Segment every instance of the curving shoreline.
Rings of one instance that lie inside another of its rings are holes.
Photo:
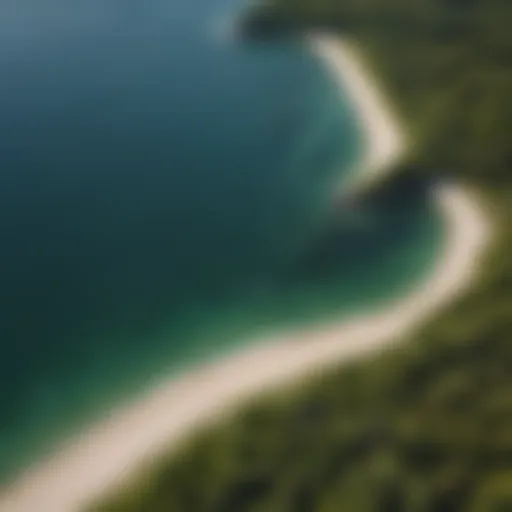
[[[334,35],[318,34],[309,37],[308,42],[312,50],[324,64],[333,79],[342,90],[347,92],[356,111],[365,144],[365,152],[357,166],[356,172],[351,174],[341,184],[344,191],[356,193],[369,187],[378,182],[402,156],[407,148],[407,139],[402,126],[399,122],[388,100],[379,88],[354,46],[347,41],[341,42],[339,37]]]
[[[107,490],[111,490],[139,469],[140,462],[179,442],[195,428],[227,411],[237,403],[265,389],[291,382],[343,360],[386,345],[427,319],[465,290],[471,282],[480,255],[489,242],[491,231],[488,221],[474,197],[460,185],[446,185],[434,191],[434,200],[443,213],[447,224],[447,244],[430,278],[411,294],[392,303],[386,310],[370,315],[361,315],[345,322],[277,336],[241,350],[232,356],[199,368],[165,383],[139,402],[115,412],[113,417],[99,424],[75,439],[73,444],[29,471],[0,497],[0,511],[11,512],[74,512]],[[405,138],[391,110],[350,46],[334,37],[319,35],[309,39],[313,49],[324,62],[334,78],[350,96],[358,113],[367,143],[366,156],[360,165],[361,171],[349,186],[364,186],[382,175],[405,149]]]

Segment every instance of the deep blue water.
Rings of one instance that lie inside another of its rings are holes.
[[[426,202],[406,199],[359,212],[356,217],[338,211],[335,228],[329,206],[332,184],[351,169],[364,149],[350,101],[342,96],[319,64],[298,42],[250,45],[232,39],[231,22],[244,4],[234,0],[76,0],[70,4],[49,0],[4,0],[0,6],[0,471],[3,478],[41,455],[57,438],[149,384],[149,380],[243,343],[252,333],[376,306],[412,286],[428,273],[442,242],[442,223]]]

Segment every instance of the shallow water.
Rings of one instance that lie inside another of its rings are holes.
[[[242,5],[235,0],[111,1],[77,0],[69,7],[50,0],[6,0],[0,6],[0,294],[0,473],[3,479],[35,459],[58,438],[148,384],[151,379],[253,339],[248,335],[378,306],[421,280],[429,272],[442,241],[442,222],[425,201],[407,198],[382,207],[332,215],[329,190],[341,174],[350,172],[364,148],[352,108],[314,58],[296,42],[253,46],[233,41],[233,21]]]

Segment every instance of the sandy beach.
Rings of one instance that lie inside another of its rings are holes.
[[[341,186],[344,191],[356,192],[377,182],[381,176],[388,172],[392,166],[403,154],[407,146],[407,138],[402,126],[392,108],[388,99],[381,91],[372,77],[363,60],[359,57],[357,48],[345,40],[341,45],[338,37],[320,34],[312,36],[307,40],[313,51],[325,65],[326,69],[342,90],[348,94],[356,111],[360,129],[365,140],[365,152],[354,172],[348,175],[347,179],[342,179]]]
[[[154,457],[182,441],[193,429],[215,419],[245,400],[264,390],[292,383],[310,374],[321,371],[346,359],[377,350],[395,342],[444,307],[467,289],[475,275],[483,251],[489,243],[492,231],[485,213],[471,193],[459,185],[445,185],[434,191],[433,200],[446,218],[447,238],[443,251],[429,279],[410,294],[389,304],[387,308],[371,315],[362,315],[340,323],[333,323],[322,327],[278,334],[269,339],[258,340],[226,358],[215,361],[167,381],[134,403],[115,411],[111,416],[84,432],[59,451],[36,465],[0,495],[0,512],[72,512],[80,510],[94,499],[129,479]],[[400,126],[369,72],[359,60],[351,47],[339,39],[328,36],[316,36],[310,40],[312,46],[334,78],[350,96],[359,113],[368,148],[357,181],[364,183],[385,171],[403,153],[406,143]]]

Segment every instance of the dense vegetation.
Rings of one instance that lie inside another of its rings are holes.
[[[510,0],[275,0],[270,6],[257,8],[247,25],[255,32],[282,27],[294,29],[312,25],[325,26],[355,37],[381,78],[410,129],[415,143],[398,176],[449,174],[478,188],[499,228],[499,237],[487,259],[482,277],[470,293],[409,340],[370,360],[353,362],[278,397],[266,397],[253,404],[228,423],[208,430],[168,461],[142,485],[100,509],[113,512],[213,511],[217,512],[262,511],[508,511],[512,508],[512,233],[508,226],[512,213],[512,4]]]

